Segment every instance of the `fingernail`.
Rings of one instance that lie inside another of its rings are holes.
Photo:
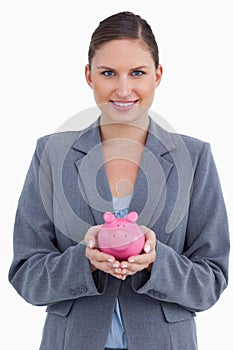
[[[127,264],[125,262],[122,266],[122,268],[127,268]]]
[[[145,252],[148,253],[149,253],[150,249],[150,246],[148,245],[146,245],[144,249]]]
[[[89,248],[93,248],[94,244],[93,240],[89,240],[88,245]]]
[[[114,267],[118,267],[118,263],[114,263],[113,266]]]
[[[107,260],[107,261],[112,263],[113,262],[115,261],[111,258],[110,258],[108,259]]]
[[[131,263],[135,262],[135,259],[131,258],[132,259],[129,259],[130,264]]]

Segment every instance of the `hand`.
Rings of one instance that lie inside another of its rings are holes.
[[[133,256],[129,257],[127,261],[121,261],[120,265],[118,269],[117,268],[118,278],[125,279],[127,275],[132,275],[144,269],[151,271],[154,262],[156,258],[156,236],[154,232],[145,226],[140,226],[141,230],[144,232],[145,236],[144,253],[140,254],[141,255]]]
[[[126,279],[127,275],[132,275],[144,269],[148,269],[149,272],[152,267],[156,257],[155,246],[156,248],[156,240],[155,233],[151,230],[144,226],[140,226],[141,230],[144,232],[145,236],[144,253],[134,256],[129,257],[127,261],[117,261],[114,256],[104,253],[100,251],[96,248],[96,236],[102,225],[92,226],[87,232],[84,239],[87,245],[86,252],[86,256],[90,262],[92,272],[98,269],[110,274],[115,277],[124,280]]]
[[[120,263],[120,262],[116,260],[114,256],[102,252],[97,249],[97,239],[96,241],[98,231],[101,229],[102,225],[98,225],[96,226],[92,226],[87,232],[84,238],[84,240],[86,244],[87,245],[85,254],[88,259],[89,259],[90,263],[91,271],[93,272],[98,269],[104,271],[102,272],[108,273],[115,277],[119,278],[117,273],[116,271],[118,267],[119,269]]]

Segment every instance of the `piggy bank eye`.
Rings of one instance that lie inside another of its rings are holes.
[[[117,224],[117,228],[118,227],[121,225]]]
[[[125,234],[125,238],[127,238],[127,234]]]

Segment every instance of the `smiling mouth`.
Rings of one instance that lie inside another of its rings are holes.
[[[115,101],[111,100],[109,101],[116,105],[122,107],[127,107],[132,105],[138,101],[139,100],[131,101]]]
[[[116,101],[110,100],[110,101],[116,109],[121,110],[130,109],[137,101],[138,103],[138,100],[132,101]]]

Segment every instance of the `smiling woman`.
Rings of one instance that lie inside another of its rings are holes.
[[[86,79],[88,83],[93,89],[95,100],[102,112],[102,122],[119,121],[134,122],[142,116],[145,116],[153,101],[155,88],[159,85],[162,74],[162,68],[159,64],[159,53],[157,43],[150,27],[145,20],[128,12],[124,12],[111,16],[101,22],[92,35],[88,56],[89,62],[86,68]],[[130,113],[114,113],[115,109],[118,112],[132,112]],[[145,120],[141,120],[140,126],[144,125]]]
[[[128,33],[128,38],[122,38],[122,32],[120,37],[116,36],[114,40],[108,41],[106,38],[100,49],[93,37],[97,48],[93,57],[93,46],[91,43],[92,50],[92,54],[89,54],[89,63],[86,67],[86,79],[89,85],[93,88],[95,100],[103,113],[103,121],[134,122],[149,109],[153,101],[154,95],[154,89],[159,85],[162,75],[162,67],[158,63],[158,49],[156,60],[152,54],[152,51],[137,30],[135,37],[129,38],[129,27],[125,27],[125,37]],[[127,112],[131,111],[131,113],[124,114],[114,113],[114,109],[118,112]],[[95,32],[93,35],[95,39]]]
[[[85,130],[56,133],[39,139],[19,201],[14,228],[14,255],[8,278],[23,299],[35,305],[47,305],[47,315],[40,350],[101,350],[105,349],[152,350],[197,350],[196,330],[194,317],[196,313],[207,309],[216,303],[228,282],[229,237],[228,224],[224,201],[216,168],[209,144],[191,137],[168,132],[160,127],[149,115],[149,110],[162,77],[162,67],[159,61],[158,48],[150,25],[139,16],[129,12],[122,12],[113,15],[102,21],[92,35],[89,52],[89,61],[85,68],[86,81],[93,91],[96,103],[101,111],[99,118]],[[138,213],[138,222],[146,240],[140,254],[129,257],[123,261],[98,249],[97,236],[103,222],[103,212],[111,212],[111,217],[124,218],[131,211]]]
[[[162,75],[162,68],[160,64],[156,70],[156,64],[147,45],[140,39],[127,39],[113,40],[102,45],[100,49],[96,50],[96,53],[92,59],[91,64],[86,65],[86,79],[88,83],[93,89],[95,100],[102,112],[102,121],[110,122],[110,120],[117,122],[134,122],[141,117],[141,115],[145,116],[153,101],[155,88],[159,85]],[[131,111],[131,113],[114,113],[114,109],[118,112],[127,112]],[[144,121],[139,124],[144,125]]]

